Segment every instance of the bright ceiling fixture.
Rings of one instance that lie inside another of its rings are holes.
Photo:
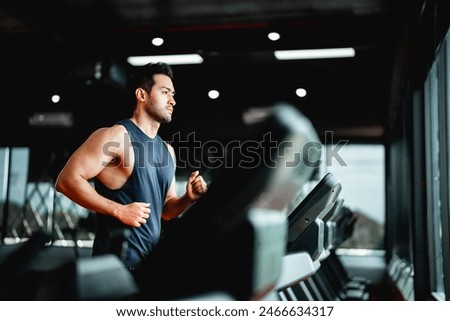
[[[160,37],[156,37],[152,39],[152,44],[155,46],[160,46],[164,43],[164,39]]]
[[[172,65],[198,64],[200,64],[203,62],[203,58],[197,54],[181,54],[177,55],[167,55],[145,56],[131,56],[126,59],[131,65],[136,66],[141,66],[151,62],[165,62]]]
[[[273,41],[276,41],[280,39],[280,34],[277,32],[271,32],[268,34],[268,38]]]
[[[295,92],[298,97],[304,97],[308,94],[307,93],[306,89],[302,88],[297,88]]]
[[[355,57],[355,49],[350,47],[348,48],[340,48],[318,49],[291,50],[282,50],[273,52],[277,60],[290,60],[313,59],[320,59],[343,58]]]

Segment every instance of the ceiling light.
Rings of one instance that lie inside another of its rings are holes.
[[[60,95],[56,94],[55,94],[51,96],[51,100],[53,103],[57,103],[59,102],[61,98]]]
[[[295,90],[297,96],[300,97],[305,97],[307,95],[307,91],[303,88],[298,88],[297,90],[296,88],[296,92]]]
[[[218,98],[220,94],[219,91],[215,90],[210,90],[208,93],[208,97],[211,99],[216,99]]]
[[[317,49],[295,50],[282,50],[273,52],[277,60],[286,60],[309,59],[317,59],[344,58],[353,57],[355,56],[355,52],[354,48],[332,48],[328,49]]]
[[[152,44],[155,46],[161,46],[164,42],[163,38],[157,37],[156,37],[152,39]]]
[[[280,39],[280,34],[277,32],[271,32],[268,34],[268,38],[273,41],[276,41]]]
[[[182,54],[178,55],[167,55],[145,56],[131,56],[126,59],[131,65],[136,66],[141,66],[151,62],[165,62],[172,65],[196,64],[200,64],[203,62],[203,58],[197,54]]]

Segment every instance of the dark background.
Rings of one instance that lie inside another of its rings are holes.
[[[49,163],[43,158],[54,157],[65,159],[95,128],[111,125],[115,120],[131,116],[133,107],[126,95],[125,86],[132,67],[125,59],[130,55],[188,53],[200,53],[205,61],[199,65],[174,65],[177,104],[172,123],[161,127],[161,136],[170,141],[178,132],[183,138],[194,131],[197,139],[226,142],[232,139],[237,127],[242,124],[242,114],[247,108],[268,106],[281,101],[292,104],[311,119],[322,140],[327,132],[332,132],[334,141],[369,142],[383,143],[388,129],[394,56],[407,23],[420,8],[421,1],[395,0],[302,1],[244,0],[213,1],[199,0],[108,0],[101,1],[71,0],[36,1],[32,0],[3,0],[0,4],[0,101],[1,109],[0,146],[28,146],[32,148],[32,162]],[[328,48],[355,47],[355,58],[277,61],[272,54],[276,49]],[[30,117],[43,112],[57,113],[68,112],[73,120],[73,127],[30,125]],[[220,98],[212,101],[206,96],[209,89],[220,89]],[[302,86],[309,92],[305,98],[295,97],[294,89]],[[266,35],[271,31],[280,32],[281,40],[270,42]],[[165,44],[155,48],[150,41],[156,36],[164,37]],[[60,104],[50,103],[50,96],[55,93],[63,95]]]

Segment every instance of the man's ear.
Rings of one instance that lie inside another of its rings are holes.
[[[135,94],[136,98],[140,101],[144,101],[146,98],[146,94],[147,94],[145,90],[144,89],[139,87],[139,88],[136,89]]]

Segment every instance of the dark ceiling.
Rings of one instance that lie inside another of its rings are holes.
[[[241,121],[243,111],[250,107],[268,106],[279,101],[291,103],[309,117],[323,138],[326,132],[333,132],[335,139],[382,141],[387,119],[393,56],[406,8],[412,1],[374,0],[252,0],[105,0],[101,1],[69,0],[38,1],[34,0],[2,0],[0,5],[1,83],[0,102],[6,123],[17,126],[37,140],[50,138],[56,142],[79,144],[92,129],[131,115],[131,109],[123,89],[127,73],[133,68],[125,61],[129,55],[183,53],[200,53],[205,61],[199,65],[174,65],[177,106],[172,124],[163,126],[162,133],[173,134],[179,131],[193,132],[203,138],[226,139],[233,136],[234,129]],[[354,46],[357,56],[350,58],[277,62],[272,53],[276,49],[304,49]],[[29,118],[40,112],[70,112],[74,118],[74,128],[47,127],[35,128],[29,125]],[[24,143],[1,129],[1,145]],[[219,89],[221,94],[218,100],[209,100],[206,95],[209,89]],[[165,40],[163,47],[153,47],[150,39],[161,35]],[[269,31],[277,31],[282,35],[279,41],[270,42],[267,37]],[[295,97],[294,89],[302,86],[309,92],[305,98]],[[49,102],[52,93],[63,93],[61,103],[56,105]],[[96,65],[102,73],[100,78],[95,77]]]

